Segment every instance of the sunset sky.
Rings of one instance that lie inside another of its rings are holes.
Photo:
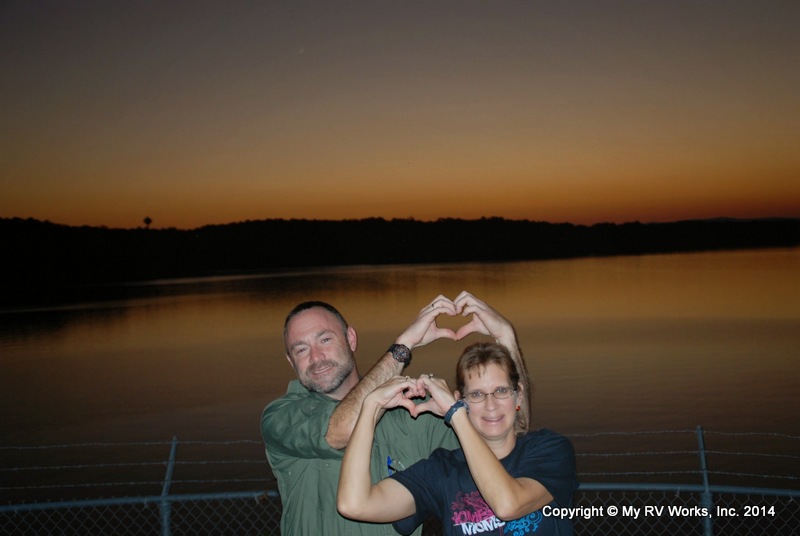
[[[573,223],[670,221],[690,218],[800,216],[800,1],[727,1],[333,1],[68,1],[5,0],[0,5],[0,217],[30,217],[65,224],[136,228],[149,215],[155,227],[193,228],[207,224],[271,218],[339,219],[373,217],[418,219],[499,217]]]

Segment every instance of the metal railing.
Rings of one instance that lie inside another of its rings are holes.
[[[2,447],[0,500],[11,503],[0,507],[0,535],[78,534],[151,535],[173,536],[206,534],[278,535],[282,505],[272,477],[252,478],[247,476],[267,472],[260,441],[216,442],[180,442],[175,438],[173,442],[65,445],[42,447]],[[572,509],[548,514],[572,516],[576,534],[653,535],[669,534],[728,535],[794,534],[800,526],[800,491],[795,486],[800,477],[799,437],[776,434],[736,434],[705,432],[700,428],[692,430],[569,435],[576,447],[581,484]],[[129,461],[132,446],[140,451],[169,446],[168,458],[155,461]],[[706,449],[707,438],[760,445],[759,451]],[[88,496],[119,489],[135,492],[138,496],[97,499]],[[69,463],[66,452],[95,458],[92,463]],[[85,495],[68,501],[52,501],[55,492]],[[424,535],[438,534],[439,524],[435,522],[425,524]],[[219,491],[256,484],[262,491]],[[748,485],[711,484],[718,479],[731,479]],[[603,445],[626,443],[625,451],[611,451]],[[736,466],[751,467],[747,472],[728,470]],[[257,453],[253,458],[236,457],[242,452]],[[679,447],[693,436],[693,448]],[[161,479],[147,478],[155,470],[161,471]],[[38,463],[43,457],[57,462],[44,465]],[[765,452],[764,438],[770,439],[770,452]],[[669,448],[651,449],[653,443]],[[76,485],[76,475],[85,475]],[[182,460],[176,455],[180,444]],[[218,459],[224,451],[228,459]],[[750,485],[765,482],[771,486]]]

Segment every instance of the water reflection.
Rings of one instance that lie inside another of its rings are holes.
[[[91,296],[92,300],[49,310],[0,312],[0,413],[3,419],[2,443],[54,442],[99,439],[165,439],[178,432],[183,438],[258,438],[257,419],[263,404],[280,395],[293,374],[283,355],[281,331],[284,316],[299,300],[320,299],[336,304],[359,332],[358,364],[363,373],[432,298],[440,293],[453,297],[466,288],[494,306],[514,322],[535,379],[534,415],[537,423],[565,431],[706,427],[798,433],[800,328],[800,249],[488,264],[340,268],[301,273],[153,282],[104,290]],[[456,356],[468,342],[443,341],[417,351],[411,373],[431,372],[450,379]],[[443,319],[452,327],[460,320]]]

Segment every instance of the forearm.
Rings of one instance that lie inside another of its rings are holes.
[[[326,440],[331,447],[341,449],[346,447],[351,435],[363,401],[368,394],[394,376],[400,374],[405,366],[398,361],[387,351],[384,355],[359,382],[348,395],[342,399],[330,420]],[[428,306],[422,310],[415,321],[395,340],[396,344],[403,345],[412,350],[417,347],[423,346],[440,338],[448,338],[455,339],[455,333],[451,330],[438,328],[435,321],[438,315],[444,313],[451,315],[455,314],[455,307],[449,299],[439,296]]]
[[[500,343],[507,348],[520,374],[520,383],[522,384],[524,392],[518,398],[518,403],[520,407],[518,418],[520,432],[526,433],[529,429],[530,425],[530,414],[531,384],[527,366],[524,359],[513,327],[509,324],[507,328],[496,338],[496,342]]]
[[[344,515],[355,518],[363,514],[363,508],[368,502],[372,486],[370,474],[370,465],[372,445],[374,436],[374,428],[380,416],[381,408],[374,407],[363,410],[358,418],[342,461],[337,494],[337,509]]]
[[[377,387],[402,371],[403,365],[394,359],[391,354],[387,352],[368,372],[342,401],[338,405],[331,416],[325,438],[331,448],[342,449],[347,446],[359,415],[365,397]]]

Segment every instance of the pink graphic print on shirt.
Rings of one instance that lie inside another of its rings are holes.
[[[497,518],[477,490],[470,493],[458,492],[455,501],[450,505],[453,512],[451,519],[455,526],[461,526],[463,534],[474,534],[480,532],[485,532],[501,527],[506,524]]]

